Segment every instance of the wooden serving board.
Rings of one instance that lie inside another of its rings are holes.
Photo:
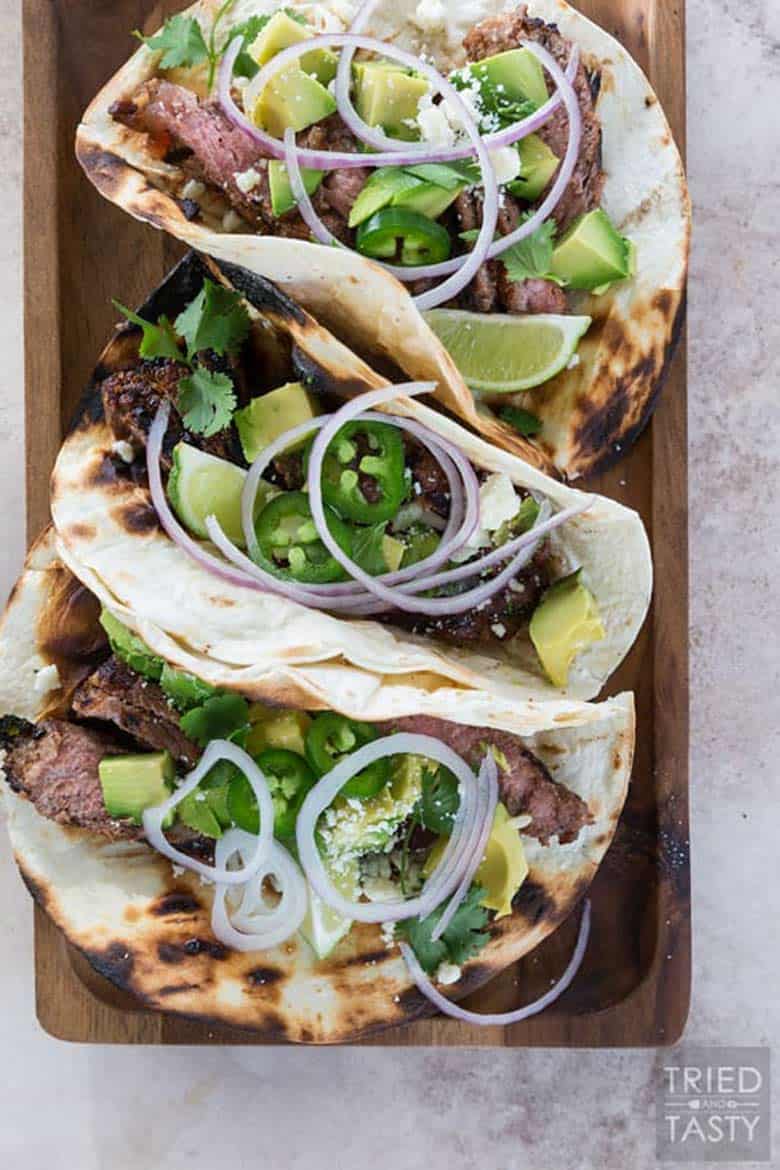
[[[653,542],[657,582],[653,610],[637,645],[611,685],[611,692],[634,689],[638,708],[638,750],[629,800],[614,844],[592,888],[593,932],[586,961],[571,989],[553,1009],[508,1030],[471,1028],[447,1019],[426,1021],[376,1037],[367,1043],[417,1045],[645,1046],[671,1044],[680,1037],[688,1013],[690,976],[690,912],[688,846],[688,641],[686,388],[684,346],[678,348],[659,408],[651,425],[627,458],[591,486],[641,511]],[[101,200],[81,174],[73,156],[73,136],[80,114],[96,91],[131,51],[130,29],[154,29],[179,4],[129,0],[24,0],[25,126],[25,309],[27,480],[30,539],[48,520],[48,475],[69,418],[115,319],[111,296],[139,304],[181,255],[178,245]],[[109,1043],[257,1043],[252,1035],[144,1011],[98,976],[67,944],[38,908],[35,913],[37,1014],[48,1033],[67,1040]],[[685,142],[685,53],[683,0],[581,0],[579,8],[620,39],[645,68],[665,107],[679,143]],[[573,944],[577,923],[572,919],[536,952],[474,995],[468,1003],[478,1010],[502,1011],[537,995],[562,970]]]

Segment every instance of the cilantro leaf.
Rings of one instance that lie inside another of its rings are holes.
[[[194,18],[179,14],[168,19],[160,30],[151,37],[147,37],[137,30],[133,32],[134,36],[152,49],[162,51],[160,66],[163,69],[194,66],[209,58],[209,52],[199,22]]]
[[[178,409],[185,427],[194,433],[210,437],[229,426],[236,406],[236,397],[232,381],[226,374],[213,372],[201,366],[195,366],[190,374],[179,381]]]
[[[178,317],[175,323],[176,330],[185,340],[190,361],[199,352],[210,349],[220,355],[237,352],[248,335],[250,324],[250,318],[239,294],[233,290],[225,288],[206,279],[199,294]]]
[[[139,349],[140,356],[145,359],[168,358],[177,361],[181,361],[183,357],[179,345],[178,339],[173,327],[165,316],[160,317],[157,324],[147,321],[123,305],[118,300],[113,300],[114,307],[119,311],[132,323],[141,327],[143,331],[143,336]]]
[[[490,935],[484,929],[488,921],[489,911],[480,905],[485,892],[479,885],[473,885],[440,938],[434,941],[431,936],[444,910],[442,905],[425,919],[416,918],[399,923],[398,932],[411,946],[424,970],[429,974],[434,974],[442,962],[449,961],[459,966],[478,953],[488,943]]]
[[[543,428],[542,420],[530,412],[521,408],[508,406],[499,411],[499,417],[521,435],[528,437],[532,437],[540,433]]]
[[[505,266],[509,279],[514,282],[539,278],[561,283],[559,279],[551,274],[550,269],[553,254],[556,223],[551,219],[544,222],[535,232],[506,251],[500,257]]]
[[[353,529],[353,537],[352,556],[356,563],[366,572],[374,576],[384,575],[388,570],[383,549],[383,542],[387,526],[386,522]]]
[[[496,130],[527,118],[539,108],[532,99],[515,97],[507,93],[504,85],[496,85],[491,78],[487,66],[481,63],[476,63],[454,71],[450,76],[450,80],[458,91],[473,90],[476,79],[479,89],[479,97],[477,105],[480,115],[480,130]]]
[[[191,710],[181,717],[180,724],[181,730],[204,749],[212,740],[228,738],[244,729],[248,725],[249,709],[248,702],[239,696],[231,693],[224,693],[208,699],[202,705]]]
[[[425,768],[422,779],[422,794],[416,810],[417,818],[422,826],[438,835],[449,835],[452,831],[454,819],[460,804],[459,788],[457,779],[447,768],[440,767],[434,770]]]

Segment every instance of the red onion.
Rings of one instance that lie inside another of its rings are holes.
[[[483,772],[485,781],[482,791],[482,801],[477,822],[479,827],[477,840],[472,852],[472,856],[459,885],[432,932],[432,941],[439,939],[447,928],[470,889],[474,877],[483,860],[493,826],[496,808],[499,800],[498,771],[494,756],[488,750],[483,763]]]
[[[218,884],[215,892],[211,921],[212,933],[223,944],[235,951],[248,952],[270,949],[286,941],[298,931],[305,917],[308,903],[308,893],[305,881],[298,866],[284,847],[273,840],[267,861],[253,877],[242,886],[240,906],[231,914],[228,905],[228,885]],[[232,829],[224,834],[215,846],[215,862],[218,867],[227,869],[229,861],[237,855],[242,862],[255,845],[255,837],[238,829]],[[263,884],[267,876],[273,876],[282,896],[274,907],[269,907],[263,898]]]
[[[577,941],[573,955],[564,973],[554,986],[538,999],[532,1003],[510,1012],[494,1014],[481,1014],[462,1008],[439,992],[422,969],[412,948],[406,943],[400,943],[400,949],[418,989],[443,1013],[464,1022],[481,1026],[510,1026],[541,1012],[557,1000],[571,985],[580,967],[586,951],[589,936],[591,915],[590,902],[585,902]]]
[[[428,736],[400,733],[376,740],[348,756],[317,783],[309,793],[299,813],[296,825],[296,838],[301,865],[312,888],[323,901],[348,919],[369,923],[399,921],[417,916],[426,917],[456,889],[471,859],[468,842],[473,841],[478,815],[476,801],[478,790],[484,779],[478,781],[469,765],[443,742]],[[460,805],[453,824],[453,829],[441,860],[417,898],[380,904],[348,901],[335,887],[326,872],[315,838],[315,832],[320,816],[336,797],[347,781],[378,759],[408,754],[434,760],[447,768],[459,779]]]
[[[229,886],[241,885],[256,875],[267,862],[271,852],[273,837],[274,810],[270,790],[264,775],[252,758],[235,744],[225,740],[214,740],[208,746],[199,763],[168,799],[156,807],[143,811],[143,826],[146,839],[152,847],[175,863],[198,874],[206,880]],[[227,759],[244,774],[254,792],[260,814],[260,833],[253,841],[254,851],[245,866],[239,870],[230,870],[218,863],[213,866],[207,865],[173,847],[164,835],[163,823],[167,816],[199,785],[216,763]]]

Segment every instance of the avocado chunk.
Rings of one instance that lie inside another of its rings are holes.
[[[349,219],[349,227],[354,228],[366,221],[377,212],[394,203],[396,197],[408,190],[421,186],[420,181],[400,167],[386,167],[376,170],[363,186],[352,208]]]
[[[390,535],[386,534],[383,538],[382,545],[382,550],[384,558],[388,571],[393,572],[397,571],[401,566],[402,562],[407,550],[406,544]]]
[[[137,673],[152,681],[159,681],[163,672],[164,664],[163,660],[153,654],[142,640],[105,608],[103,608],[99,620],[108,638],[110,647],[113,653]]]
[[[418,117],[420,100],[429,92],[429,84],[425,79],[413,76],[404,70],[384,62],[359,63],[355,68],[355,105],[360,117],[370,126],[381,126],[391,136],[408,141],[419,136],[415,126]]]
[[[283,138],[286,129],[291,128],[297,133],[335,113],[337,107],[335,99],[321,83],[301,69],[292,66],[273,78],[258,99],[254,112],[254,121],[277,138]]]
[[[560,160],[538,135],[531,135],[517,143],[521,164],[521,173],[519,178],[508,185],[510,193],[529,202],[537,200],[546,188],[558,168]]]
[[[271,160],[268,167],[270,196],[274,216],[282,216],[297,206],[297,201],[293,192],[290,178],[285,164],[277,160]],[[325,172],[317,170],[302,168],[301,175],[306,192],[310,196],[314,194],[321,184]]]
[[[180,710],[185,711],[201,705],[211,698],[218,694],[217,689],[209,684],[184,671],[179,671],[165,662],[160,679],[160,685],[169,700]]]
[[[392,760],[390,781],[375,797],[357,802],[339,796],[320,819],[318,831],[324,853],[336,873],[343,872],[343,865],[369,853],[385,851],[391,844],[398,829],[413,811],[422,793],[422,783],[427,761],[420,757],[406,755]]]
[[[556,687],[567,687],[571,664],[578,655],[592,643],[603,640],[606,635],[600,616],[596,599],[581,581],[581,569],[573,574],[553,584],[544,594],[531,619],[530,636],[545,672]]]
[[[282,710],[266,707],[261,704],[253,704],[249,711],[249,719],[252,726],[247,739],[246,749],[253,757],[270,748],[287,750],[305,756],[305,736],[312,722],[311,717],[304,712],[296,710]]]
[[[255,399],[246,407],[236,412],[234,418],[246,460],[251,464],[267,446],[288,430],[304,422],[317,417],[320,412],[311,396],[300,382],[290,383]]]
[[[580,217],[562,236],[554,249],[551,264],[552,273],[562,279],[572,288],[593,291],[601,290],[613,283],[624,280],[634,274],[634,247],[630,240],[620,235],[605,212],[599,208]]]
[[[393,205],[417,212],[431,219],[436,220],[454,203],[461,191],[465,189],[466,184],[454,189],[447,189],[434,183],[420,182],[415,187],[411,187],[398,194],[393,200]]]
[[[259,66],[264,65],[281,51],[311,38],[314,34],[314,30],[294,19],[283,9],[274,14],[258,35],[249,51],[251,56]],[[337,75],[338,59],[334,53],[324,49],[317,49],[303,55],[299,60],[299,67],[306,73],[312,75],[325,86]]]
[[[474,882],[485,891],[480,903],[485,908],[495,911],[497,919],[512,914],[512,902],[527,876],[529,869],[520,835],[505,806],[499,802],[496,808],[491,834],[486,847],[483,859],[474,877]],[[449,838],[440,836],[433,845],[423,868],[424,877],[429,877],[441,860]]]
[[[546,102],[549,96],[542,66],[538,59],[527,49],[521,48],[507,51],[485,59],[469,66],[471,73],[490,88],[499,92],[506,100],[529,100],[540,106]]]
[[[154,753],[103,758],[99,765],[99,774],[105,807],[110,816],[120,819],[131,819],[138,825],[142,824],[142,814],[146,809],[158,806],[166,800],[171,794],[175,771],[173,760],[168,751]],[[164,823],[164,827],[169,827],[174,818],[171,812]]]

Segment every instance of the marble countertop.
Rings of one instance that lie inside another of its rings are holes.
[[[690,167],[696,222],[691,288],[690,433],[692,572],[692,771],[695,962],[689,1044],[774,1046],[780,1039],[780,998],[776,992],[780,944],[777,925],[777,792],[780,751],[778,620],[780,609],[780,511],[776,502],[780,464],[780,264],[777,106],[780,102],[780,4],[775,0],[688,0]],[[349,1050],[126,1050],[65,1046],[43,1035],[34,1018],[31,909],[0,836],[0,1046],[8,1072],[0,1109],[0,1161],[28,1170],[41,1170],[60,1157],[79,1170],[169,1170],[226,1160],[234,1166],[363,1168],[401,1167],[405,1170],[581,1170],[655,1166],[653,1052]],[[3,525],[0,547],[0,599],[6,595],[21,563],[24,542],[20,234],[19,14],[17,0],[0,0],[0,349],[0,491]]]

